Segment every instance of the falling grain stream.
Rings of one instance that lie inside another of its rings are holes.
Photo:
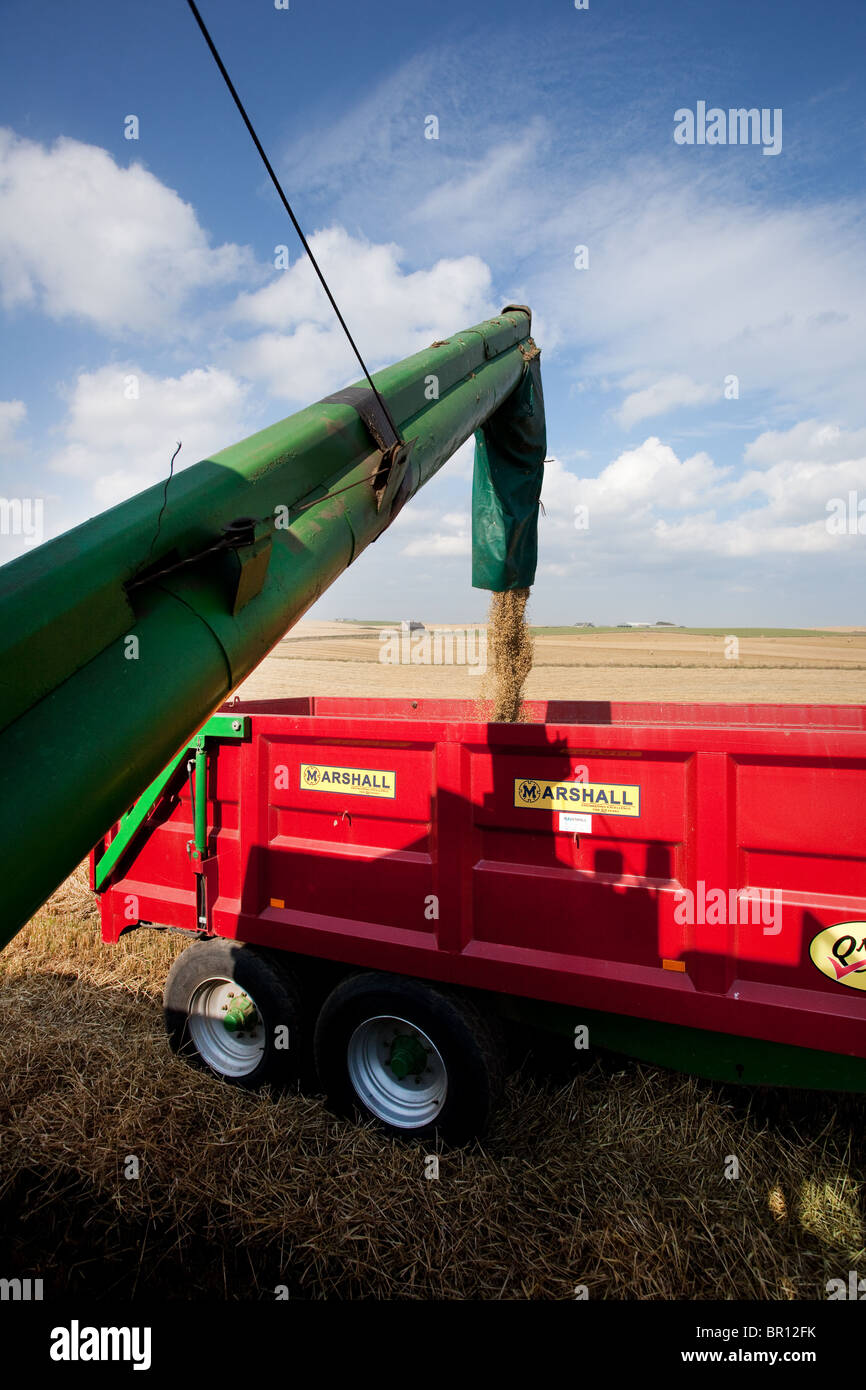
[[[484,716],[492,722],[519,722],[522,717],[524,684],[532,668],[532,638],[526,621],[525,612],[530,589],[523,588],[508,591],[492,593],[488,621],[488,655],[487,704],[493,708]]]

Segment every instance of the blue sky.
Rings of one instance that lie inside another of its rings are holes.
[[[866,536],[865,217],[866,127],[861,72],[866,23],[862,4],[692,3],[549,0],[407,5],[385,0],[291,0],[288,12],[265,0],[201,0],[203,14],[370,365],[378,368],[515,301],[532,304],[544,373],[550,443],[533,614],[537,622],[667,620],[714,625],[862,624]],[[46,539],[163,477],[177,438],[186,466],[357,377],[350,357],[183,0],[45,7],[5,0],[0,80],[0,498],[42,499]],[[470,587],[471,446],[465,447],[314,610],[318,616],[413,616],[457,622],[480,618],[487,598]],[[765,155],[761,144],[675,144],[675,111],[707,108],[779,111],[780,152]],[[0,561],[25,552],[34,537],[0,533]],[[292,268],[275,270],[274,246],[289,245]],[[124,117],[138,116],[139,139],[124,139]],[[438,118],[439,140],[425,140],[425,117]],[[588,247],[588,266],[575,268],[575,247]]]

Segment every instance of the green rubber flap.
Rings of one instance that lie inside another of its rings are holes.
[[[537,561],[537,523],[546,449],[545,415],[540,370],[540,354],[530,339],[527,344],[532,352],[518,385],[476,433],[472,505],[472,586],[497,592],[530,587],[534,580]]]

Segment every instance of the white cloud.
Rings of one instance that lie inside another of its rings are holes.
[[[312,249],[368,365],[390,363],[423,348],[436,339],[497,312],[490,299],[490,269],[476,256],[438,260],[431,268],[409,272],[402,270],[403,251],[394,244],[379,245],[349,235],[342,227],[332,227],[309,238]],[[301,255],[264,288],[238,297],[232,315],[234,321],[266,330],[227,351],[226,359],[233,370],[266,385],[274,397],[308,403],[362,373],[306,256]]]
[[[747,472],[730,485],[729,494],[732,501],[744,500],[753,496],[766,497],[776,520],[805,520],[825,513],[830,499],[845,498],[850,491],[859,491],[866,496],[866,455],[858,459],[849,459],[836,463],[792,460],[775,464],[764,470]]]
[[[693,516],[673,524],[660,520],[654,525],[653,534],[662,549],[672,552],[713,555],[734,559],[761,558],[775,554],[814,554],[831,551],[838,546],[838,539],[828,533],[823,519],[798,526],[782,526],[771,508],[747,517],[731,520],[721,520],[713,515]]]
[[[754,160],[676,161],[672,141],[660,152],[647,102],[655,107],[654,93],[632,94],[615,121],[576,131],[569,119],[544,117],[555,74],[568,81],[564,54],[524,55],[533,70],[519,107],[465,120],[466,61],[458,48],[446,56],[430,51],[382,79],[356,105],[291,149],[292,180],[348,226],[363,226],[435,255],[482,254],[509,298],[531,303],[542,348],[580,354],[578,371],[593,383],[607,377],[629,395],[631,375],[643,372],[642,387],[685,375],[709,392],[698,405],[721,395],[726,376],[739,376],[740,399],[719,401],[727,423],[740,423],[762,392],[787,409],[862,408],[862,323],[866,310],[866,240],[862,196],[821,201],[777,180],[754,184]],[[593,81],[609,84],[612,50],[593,54]],[[361,163],[375,171],[381,196],[370,204],[366,182],[353,177]],[[423,140],[424,111],[440,116],[441,140]],[[573,247],[589,246],[589,270],[574,269]],[[492,43],[490,61],[498,72],[503,46]],[[636,422],[634,401],[625,410],[626,427]]]
[[[581,346],[581,375],[597,380],[611,377],[627,389],[633,372],[651,373],[655,381],[685,374],[721,392],[728,374],[739,378],[739,399],[719,403],[733,422],[741,420],[759,392],[769,392],[782,405],[816,403],[825,411],[830,402],[859,411],[862,399],[862,319],[866,311],[866,260],[861,210],[855,203],[772,205],[733,193],[720,177],[691,183],[681,174],[648,162],[642,169],[633,164],[569,194],[545,225],[545,243],[555,242],[557,252],[537,255],[528,291],[534,307],[545,310],[562,344]],[[577,241],[590,246],[589,269],[573,270],[567,251]]]
[[[434,255],[482,254],[507,297],[532,305],[539,344],[594,386],[606,380],[625,396],[671,378],[687,377],[708,393],[676,404],[706,405],[721,396],[726,376],[739,377],[740,400],[720,400],[713,417],[735,428],[781,406],[786,419],[796,414],[862,410],[862,323],[866,313],[866,226],[863,195],[821,200],[797,163],[758,171],[750,149],[728,158],[680,159],[670,137],[672,108],[663,115],[657,84],[621,92],[614,119],[580,123],[579,112],[606,110],[622,79],[619,41],[610,32],[582,38],[580,101],[574,102],[574,51],[551,34],[534,34],[531,50],[521,53],[521,100],[468,115],[473,57],[456,46],[436,45],[364,88],[361,100],[332,119],[322,105],[314,129],[294,142],[287,160],[293,188],[302,189],[319,213]],[[491,91],[507,80],[514,54],[502,35],[488,44],[484,61]],[[424,113],[440,118],[440,140],[423,139]],[[809,112],[813,156],[829,135]],[[624,427],[646,418],[640,400],[625,406]],[[573,247],[589,246],[589,270],[574,269]],[[807,155],[801,130],[795,161]]]
[[[748,444],[744,452],[744,460],[759,467],[779,462],[818,460],[823,463],[840,462],[866,454],[866,429],[846,432],[836,424],[823,423],[816,419],[801,422],[787,431],[766,431]]]
[[[532,203],[529,197],[515,198],[515,185],[524,187],[537,175],[540,148],[544,138],[545,124],[535,117],[517,138],[510,138],[494,145],[480,157],[462,161],[459,171],[450,178],[440,179],[408,215],[409,226],[447,225],[453,237],[465,244],[484,245],[487,240],[492,208],[507,208],[507,216],[501,219],[510,237],[521,239],[529,232],[533,222]]]
[[[26,417],[26,404],[18,399],[10,401],[0,401],[0,448],[6,449],[13,444],[15,434]]]
[[[212,249],[192,207],[137,162],[124,169],[103,149],[63,137],[50,148],[0,128],[0,184],[3,194],[0,222],[0,297],[5,308],[36,307],[52,318],[79,317],[112,334],[130,330],[153,334],[177,325],[184,302],[195,290],[232,283],[253,264],[249,253],[232,244]]]
[[[415,538],[402,547],[401,554],[411,557],[428,556],[444,557],[465,556],[471,554],[471,515],[465,511],[449,511],[439,515],[435,522],[428,522],[429,529],[425,529],[425,533]]]
[[[418,55],[395,69],[390,63],[380,70],[382,74],[374,84],[362,83],[359,89],[363,94],[355,104],[334,116],[332,104],[308,125],[290,146],[282,163],[287,180],[294,189],[302,189],[309,195],[324,192],[331,198],[335,194],[366,193],[357,177],[359,167],[381,168],[410,149],[429,150],[430,142],[424,142],[423,111],[419,110],[418,92],[441,67],[432,53]],[[377,200],[393,193],[392,179],[387,177],[376,190]]]
[[[681,461],[670,446],[663,444],[657,436],[651,436],[636,448],[624,451],[595,478],[582,479],[577,490],[569,484],[569,501],[583,503],[590,508],[590,516],[618,518],[638,517],[648,511],[681,510],[705,504],[707,497],[719,491],[731,471],[716,465],[706,453],[700,452]],[[551,477],[555,488],[562,485],[562,473],[547,465],[546,477]],[[547,486],[544,493],[547,507]]]
[[[538,216],[538,190],[534,186],[547,119],[519,104],[485,111],[481,119],[470,94],[477,79],[477,58],[470,45],[436,44],[432,40],[425,50],[398,66],[387,65],[372,83],[362,84],[360,99],[347,109],[320,109],[305,131],[288,146],[282,167],[292,188],[304,191],[306,203],[328,208],[330,215],[350,226],[360,225],[393,235],[395,226],[404,229],[409,242],[435,255],[482,251],[486,258],[496,249],[526,244]],[[528,94],[533,80],[550,81],[549,43],[536,31],[532,49],[521,53],[521,90]],[[513,55],[488,36],[485,46],[485,75],[490,91],[513,83]],[[439,139],[424,138],[428,113],[439,120]],[[358,179],[361,167],[369,177]]]
[[[311,403],[363,375],[339,325],[320,327],[314,324],[301,324],[291,335],[272,332],[260,334],[246,343],[224,349],[223,358],[233,372],[264,386],[275,399],[298,405]]]
[[[690,377],[680,374],[672,374],[628,395],[617,413],[617,417],[625,429],[644,419],[664,414],[678,406],[688,406],[706,403],[721,398],[721,387],[704,385],[694,382]]]
[[[447,535],[441,532],[435,532],[409,543],[401,552],[407,556],[431,556],[448,557],[471,555],[471,539],[468,531],[462,534]]]
[[[472,480],[474,473],[474,465],[475,443],[473,434],[456,451],[450,458],[445,466],[448,478],[464,482]]]
[[[701,554],[732,558],[828,553],[862,544],[860,535],[835,534],[826,524],[834,506],[850,508],[850,493],[866,499],[866,457],[845,457],[864,432],[847,435],[811,421],[788,432],[790,438],[815,452],[820,437],[830,459],[789,459],[736,476],[732,468],[720,467],[703,451],[682,460],[655,435],[634,449],[624,451],[594,478],[580,478],[554,457],[546,466],[543,496],[547,517],[541,521],[544,554],[553,553],[552,563],[558,563],[557,551],[568,550],[593,561],[615,554],[637,556],[641,564],[652,564],[665,555]],[[758,455],[788,450],[765,434],[759,440]],[[575,526],[575,507],[585,507],[588,526]],[[746,457],[755,453],[754,446],[746,446]]]
[[[192,370],[177,378],[159,378],[131,368],[104,367],[95,372],[78,375],[64,428],[66,443],[49,459],[52,470],[87,482],[96,511],[114,505],[168,476],[169,461],[179,439],[184,446],[175,463],[175,472],[230,445],[251,431],[244,417],[247,388],[223,370],[213,368]],[[139,399],[128,399],[126,393],[131,375],[138,379]]]

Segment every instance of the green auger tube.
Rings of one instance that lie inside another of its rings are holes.
[[[512,308],[376,374],[375,383],[399,432],[398,440],[368,384],[362,381],[178,473],[168,485],[166,510],[162,482],[0,569],[0,945],[6,943],[287,631],[474,431],[483,427],[526,379],[526,355],[533,353],[528,309]]]

